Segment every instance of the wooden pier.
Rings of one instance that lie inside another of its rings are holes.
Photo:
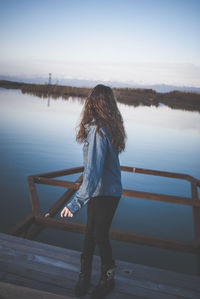
[[[20,299],[27,298],[50,298],[51,293],[55,298],[72,298],[74,295],[73,289],[78,276],[80,264],[80,252],[75,251],[41,243],[32,240],[46,227],[59,229],[76,233],[80,233],[84,234],[86,225],[71,221],[54,218],[75,192],[79,188],[83,178],[83,173],[75,182],[64,180],[54,178],[83,172],[83,166],[74,168],[61,170],[28,176],[28,184],[29,196],[32,208],[31,212],[11,229],[8,234],[0,234],[0,299],[15,298],[18,291],[20,294]],[[188,275],[122,261],[116,260],[117,265],[116,274],[116,289],[106,298],[119,299],[126,299],[132,298],[139,299],[174,299],[189,298],[193,299],[200,298],[200,276]],[[144,245],[194,254],[197,259],[197,264],[198,274],[200,274],[200,203],[197,189],[200,185],[200,180],[193,177],[191,175],[125,166],[121,166],[121,170],[134,173],[166,177],[185,180],[190,183],[191,191],[191,197],[184,197],[124,189],[122,195],[128,197],[157,201],[181,205],[185,205],[192,208],[193,212],[193,216],[194,240],[189,242],[136,233],[113,229],[110,230],[110,238],[116,240]],[[43,184],[52,186],[63,187],[67,189],[48,211],[42,214],[35,184]],[[100,265],[99,258],[95,255],[93,266],[93,273],[91,287],[88,294],[85,298],[89,298],[89,294],[92,288],[98,281],[100,273]],[[14,298],[12,294],[13,289]]]
[[[23,299],[36,299],[40,298],[47,299],[55,299],[74,298],[74,286],[78,277],[80,262],[80,252],[50,245],[6,234],[0,233],[0,299],[12,299],[16,298]],[[116,260],[117,267],[115,276],[116,280],[116,288],[105,298],[109,299],[179,299],[183,298],[200,299],[200,277],[198,276],[184,274],[142,265]],[[90,298],[89,294],[96,283],[98,282],[100,274],[100,258],[94,255],[91,285],[87,295],[83,298]]]
[[[86,225],[75,222],[52,218],[59,213],[62,208],[80,186],[84,175],[82,173],[75,182],[55,179],[55,177],[59,177],[83,172],[84,168],[82,167],[72,168],[28,176],[28,186],[32,211],[21,221],[12,228],[9,233],[16,236],[21,236],[29,239],[33,239],[46,227],[54,228],[72,232],[85,234]],[[173,196],[164,194],[152,193],[134,190],[123,189],[122,197],[123,196],[140,199],[143,199],[188,206],[192,207],[193,211],[194,235],[194,240],[191,242],[163,238],[121,230],[110,230],[110,235],[111,239],[127,242],[134,243],[183,252],[191,253],[197,255],[198,265],[200,275],[200,202],[198,196],[198,188],[200,185],[200,180],[193,177],[191,175],[139,168],[125,166],[121,166],[121,171],[150,175],[167,177],[177,179],[185,180],[189,182],[191,187],[191,197],[187,197]],[[63,187],[67,189],[64,193],[51,208],[42,215],[39,200],[36,189],[36,184],[43,184],[52,186]]]

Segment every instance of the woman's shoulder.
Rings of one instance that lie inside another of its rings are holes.
[[[96,134],[97,132],[97,124],[93,123],[89,123],[91,124],[86,124],[84,125],[87,135],[90,134]],[[108,135],[106,130],[104,126],[102,125],[101,125],[98,130],[98,131],[101,135],[103,137],[107,137]]]
[[[94,124],[88,124],[88,123],[84,125],[86,133],[90,133],[88,132],[93,131],[95,130],[97,126]]]

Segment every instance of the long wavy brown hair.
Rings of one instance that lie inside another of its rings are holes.
[[[84,125],[94,123],[98,126],[96,130],[100,135],[99,129],[102,125],[105,128],[110,137],[113,147],[119,152],[125,151],[125,145],[126,135],[121,114],[117,106],[116,97],[112,89],[109,87],[102,84],[99,84],[92,89],[85,101],[84,107],[83,108],[82,115],[80,123],[78,127],[78,131],[76,137],[76,142],[82,143],[87,136],[87,134]]]

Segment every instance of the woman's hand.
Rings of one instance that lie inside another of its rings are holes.
[[[62,218],[65,217],[73,217],[73,215],[69,210],[67,207],[64,207],[60,214],[60,215]]]

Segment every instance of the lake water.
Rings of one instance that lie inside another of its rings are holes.
[[[1,193],[0,206],[0,232],[6,232],[31,210],[27,185],[27,176],[39,173],[64,169],[82,165],[82,146],[75,142],[75,128],[78,124],[84,101],[75,97],[68,100],[56,99],[45,99],[22,93],[18,90],[10,90],[0,89],[0,189]],[[128,138],[126,149],[120,156],[121,165],[189,174],[200,179],[200,161],[199,157],[200,139],[200,113],[171,109],[165,106],[153,107],[135,107],[118,104],[123,117]],[[112,223],[112,228],[159,236],[165,238],[192,241],[194,237],[192,207],[153,201],[122,197]],[[115,258],[141,264],[192,274],[197,274],[196,259],[195,255],[116,241],[111,241]],[[190,197],[190,183],[180,180],[122,172],[122,187],[137,190]],[[46,229],[35,239],[40,241],[81,251],[84,236],[52,229]],[[42,210],[44,213],[63,194],[66,189],[42,185],[36,185]],[[86,206],[69,221],[86,222]],[[78,175],[72,175],[70,179],[76,179]]]

